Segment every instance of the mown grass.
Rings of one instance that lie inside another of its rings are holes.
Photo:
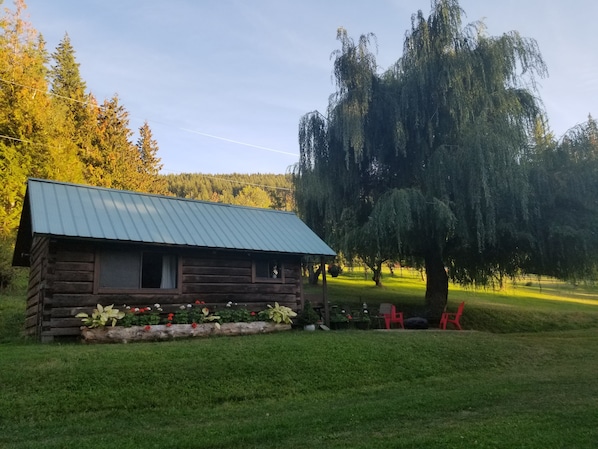
[[[31,344],[13,335],[23,314],[23,300],[19,295],[0,297],[0,443],[1,448],[243,448],[319,447],[332,448],[598,448],[598,402],[598,325],[593,289],[555,284],[553,292],[545,283],[541,293],[537,282],[531,286],[519,285],[502,292],[451,289],[450,307],[466,299],[464,323],[469,332],[413,331],[388,331],[291,332],[277,334],[124,345]],[[392,302],[415,314],[424,303],[421,281],[386,277],[383,289],[349,275],[329,280],[331,300],[350,304]]]
[[[530,447],[594,447],[598,440],[595,417],[597,412],[598,331],[584,331],[498,335],[475,332],[402,332],[360,331],[281,334],[147,344],[89,346],[77,345],[0,345],[1,424],[0,447],[11,448],[52,448],[107,447],[132,448],[228,448],[233,447],[266,448],[318,446],[323,447]]]

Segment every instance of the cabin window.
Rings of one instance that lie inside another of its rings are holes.
[[[260,259],[253,262],[253,282],[262,282],[266,281],[271,282],[284,282],[284,275],[283,264],[277,259]]]
[[[100,254],[99,265],[99,280],[98,285],[99,289],[137,290],[142,289],[161,289],[170,290],[177,289],[178,259],[176,255],[161,252],[139,251],[105,251]]]

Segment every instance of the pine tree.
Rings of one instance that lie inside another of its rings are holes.
[[[153,139],[152,133],[147,120],[139,130],[139,137],[136,146],[140,156],[141,162],[140,171],[141,169],[141,181],[140,190],[147,192],[154,193],[163,194],[167,193],[166,180],[160,176],[160,171],[162,167],[161,160],[158,156],[159,147],[157,141]]]
[[[51,87],[52,101],[55,112],[55,121],[54,128],[57,141],[57,147],[63,149],[63,157],[71,161],[69,166],[73,168],[67,180],[74,182],[82,182],[84,170],[83,165],[84,153],[88,152],[91,144],[91,137],[89,133],[90,126],[93,120],[92,110],[88,103],[89,99],[85,93],[86,85],[80,76],[79,66],[75,58],[75,51],[71,44],[70,37],[66,34],[52,55],[53,63],[49,72]]]
[[[139,190],[141,183],[141,173],[142,161],[138,150],[131,140],[133,134],[129,127],[128,113],[123,106],[119,104],[119,97],[115,96],[98,107],[97,124],[92,137],[90,150],[86,156],[88,181],[94,185],[118,189],[131,190]]]

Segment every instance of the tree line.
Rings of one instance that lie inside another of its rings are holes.
[[[536,41],[512,31],[496,37],[486,35],[483,23],[462,24],[463,11],[457,0],[433,0],[430,14],[415,13],[404,41],[402,54],[390,68],[380,74],[372,46],[375,35],[367,34],[354,41],[342,27],[337,31],[340,48],[334,53],[333,68],[337,91],[330,97],[327,111],[307,113],[300,121],[300,159],[293,171],[297,207],[305,222],[335,248],[348,257],[358,256],[374,272],[374,281],[380,285],[381,266],[389,260],[423,268],[426,273],[426,301],[429,317],[437,320],[447,303],[449,280],[470,285],[502,284],[503,279],[525,273],[554,276],[570,280],[594,278],[598,267],[598,129],[594,118],[573,128],[561,139],[554,139],[535,87],[537,80],[548,73]]]
[[[169,193],[177,197],[224,203],[289,211],[294,210],[294,199],[291,175],[275,174],[221,174],[213,175],[193,173],[174,174],[164,175]]]

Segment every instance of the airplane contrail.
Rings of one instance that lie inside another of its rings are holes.
[[[299,155],[295,153],[292,153],[274,149],[267,147],[252,144],[238,141],[226,138],[205,133],[198,131],[185,128],[179,128],[185,131],[207,137],[224,141],[254,148],[277,153],[298,157]]]

